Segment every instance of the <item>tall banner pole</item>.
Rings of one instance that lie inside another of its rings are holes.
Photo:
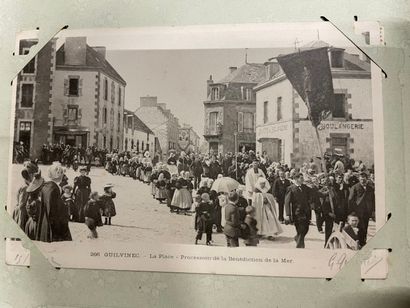
[[[320,138],[317,126],[313,124],[312,118],[311,115],[311,109],[309,97],[308,93],[307,92],[309,91],[306,91],[306,101],[308,109],[309,118],[311,121],[313,127],[314,127],[318,146],[320,155],[321,168],[323,173],[327,174],[326,164],[324,158],[323,152],[320,140]]]

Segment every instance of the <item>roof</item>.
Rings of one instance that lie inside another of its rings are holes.
[[[360,59],[359,55],[355,54],[351,54],[345,51],[344,48],[340,48],[334,47],[327,43],[321,40],[315,40],[317,41],[312,41],[302,46],[302,47],[298,49],[302,51],[305,50],[328,47],[328,48],[339,49],[343,51],[344,53],[344,71],[361,71],[361,73],[370,73],[370,63],[361,59]],[[272,80],[279,81],[286,79],[286,77],[282,69],[280,69],[274,74],[269,78],[267,77],[260,81],[256,88],[258,89],[267,85],[269,81],[269,85]],[[335,69],[331,67],[332,73],[335,72]],[[343,73],[343,70],[338,70],[339,73]]]
[[[260,63],[246,63],[240,67],[229,74],[216,83],[254,83],[256,84],[265,79],[266,73],[265,65]]]
[[[300,50],[315,48],[331,47],[331,45],[326,42],[325,42],[321,40],[315,40],[307,43],[302,46],[301,46]]]
[[[117,80],[125,86],[126,82],[121,76],[111,65],[104,57],[87,44],[86,47],[86,62],[85,67],[90,68],[94,68],[102,71],[106,74],[112,78]],[[67,66],[74,67],[78,65],[69,65],[65,64],[64,57],[65,57],[64,52],[64,43],[58,50],[56,54],[56,66]]]
[[[141,131],[143,131],[150,134],[154,135],[153,131],[149,128],[148,127],[138,116],[134,114],[134,128],[137,128]]]
[[[153,131],[133,112],[129,110],[125,109],[124,110],[124,114],[135,117],[134,118],[134,129],[148,133],[154,135]]]

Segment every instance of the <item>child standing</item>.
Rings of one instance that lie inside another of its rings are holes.
[[[202,201],[196,208],[196,217],[197,221],[196,226],[197,234],[195,244],[198,244],[198,240],[202,240],[202,234],[206,232],[206,245],[211,245],[212,236],[213,216],[213,208],[210,199],[209,194],[203,193],[201,196]]]
[[[244,222],[248,227],[249,232],[248,236],[244,241],[245,246],[256,246],[260,242],[259,241],[257,233],[258,230],[256,226],[257,226],[257,222],[255,218],[254,219],[255,213],[255,208],[252,206],[247,206],[245,210],[246,214],[246,216]]]
[[[92,192],[90,195],[90,199],[87,203],[84,209],[85,220],[85,224],[86,224],[90,231],[88,238],[98,238],[97,227],[98,221],[101,221],[100,206],[98,200],[99,202],[99,197],[98,192]]]
[[[116,193],[112,191],[113,184],[106,184],[104,187],[104,193],[101,197],[100,199],[102,204],[101,204],[103,211],[103,216],[105,217],[105,221],[104,224],[107,225],[111,225],[111,217],[115,216],[116,214],[116,210],[115,205],[112,199],[116,198]]]
[[[74,201],[74,199],[72,195],[72,187],[69,185],[65,185],[63,188],[63,192],[62,199],[67,208],[67,209],[69,216],[69,220],[77,222],[78,220],[78,214],[79,212]]]

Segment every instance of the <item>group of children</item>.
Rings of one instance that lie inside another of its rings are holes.
[[[100,227],[104,225],[111,225],[111,218],[116,215],[116,209],[113,200],[116,196],[116,193],[112,190],[113,184],[106,184],[104,187],[104,193],[100,196],[98,192],[94,191],[90,193],[89,198],[83,209],[84,221],[90,232],[87,238],[98,238],[97,227]],[[67,208],[69,215],[71,221],[76,221],[75,217],[78,211],[75,210],[75,204],[72,191],[74,189],[69,185],[65,185],[63,188],[62,198]],[[102,217],[104,217],[104,221],[103,223]]]

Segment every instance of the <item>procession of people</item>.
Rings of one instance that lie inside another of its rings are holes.
[[[169,208],[170,214],[192,216],[193,243],[200,244],[205,233],[205,244],[213,246],[213,233],[224,233],[227,247],[248,246],[257,246],[261,240],[278,241],[287,225],[295,225],[295,248],[305,248],[305,238],[314,224],[323,237],[324,247],[337,226],[345,231],[357,244],[357,249],[366,244],[369,219],[375,219],[374,172],[361,162],[356,162],[342,155],[328,155],[323,158],[326,164],[316,163],[313,158],[299,167],[291,167],[281,162],[271,162],[265,153],[245,152],[220,154],[178,153],[171,151],[167,159],[162,161],[159,154],[152,157],[149,152],[103,152],[90,149],[82,159],[77,149],[62,146],[62,155],[58,155],[48,168],[46,181],[42,175],[37,161],[24,161],[21,174],[25,184],[17,192],[17,204],[12,217],[31,239],[48,242],[72,240],[69,223],[83,223],[89,230],[89,238],[98,238],[97,227],[110,226],[115,215],[121,215],[121,210],[116,208],[114,201],[116,195],[111,182],[102,187],[102,193],[92,189],[92,179],[89,175],[91,168],[103,168],[112,175],[130,177],[130,190],[135,181],[150,185],[151,197]],[[71,167],[79,174],[72,179],[68,179],[64,171]],[[321,165],[326,165],[326,170],[321,170]],[[75,166],[77,154],[79,166]],[[103,157],[97,153],[105,153]]]

